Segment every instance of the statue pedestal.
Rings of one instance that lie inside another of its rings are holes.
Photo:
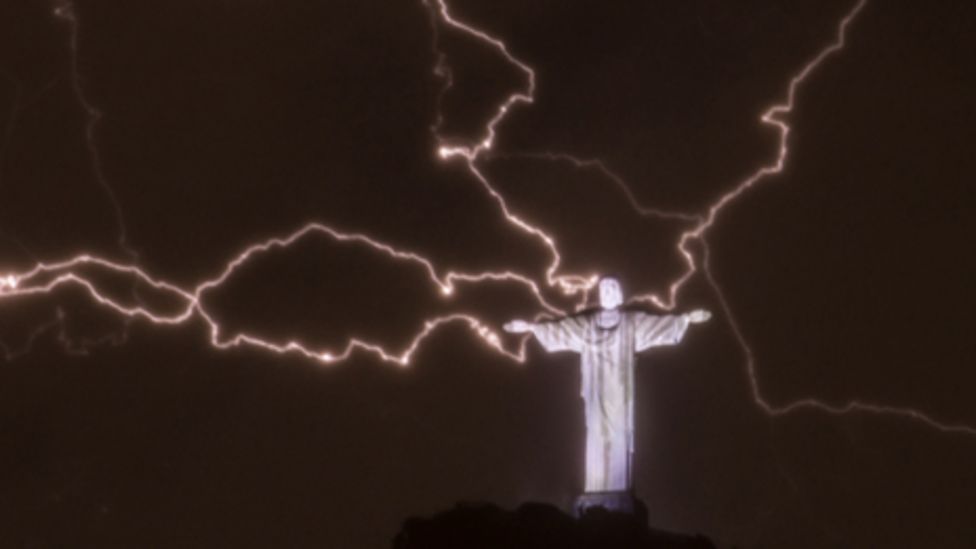
[[[647,519],[647,509],[643,502],[636,498],[631,491],[616,491],[614,492],[585,492],[575,499],[573,511],[575,516],[579,518],[594,511],[599,512],[600,508],[608,512],[620,513],[633,515],[646,525]]]

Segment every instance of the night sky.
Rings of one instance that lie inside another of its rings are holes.
[[[913,409],[946,426],[976,426],[975,220],[976,4],[960,0],[934,3],[870,1],[850,25],[845,49],[825,60],[797,91],[784,172],[764,179],[721,211],[707,235],[711,274],[729,309],[701,269],[679,290],[675,311],[710,308],[713,321],[692,328],[681,345],[647,352],[637,363],[636,486],[656,528],[699,533],[746,548],[971,547],[976,536],[976,434],[943,431],[903,413]],[[546,299],[569,311],[577,301],[544,284],[552,258],[543,241],[511,224],[462,157],[439,158],[439,146],[474,146],[501,103],[527,86],[526,75],[487,42],[451,26],[420,0],[269,1],[181,0],[162,2],[1,0],[0,5],[0,276],[90,253],[187,289],[215,276],[248,245],[292,233],[312,221],[424,255],[438,273],[515,270],[543,286]],[[567,507],[582,488],[584,428],[576,356],[547,354],[532,341],[521,364],[490,348],[462,323],[437,328],[404,368],[362,352],[334,365],[251,347],[217,350],[200,316],[166,327],[100,307],[84,287],[68,283],[42,295],[14,296],[0,288],[0,379],[0,545],[7,547],[386,547],[407,516],[433,514],[461,500],[486,500],[511,508],[531,499]],[[497,127],[497,139],[474,163],[515,214],[553,237],[563,260],[558,274],[618,273],[628,294],[664,293],[685,267],[675,242],[695,221],[639,215],[607,172],[560,157],[600,160],[645,205],[696,216],[778,154],[779,136],[759,115],[785,98],[790,78],[832,41],[854,1],[663,1],[449,0],[450,15],[500,40],[536,73],[534,103],[515,105]],[[254,258],[202,299],[226,339],[247,332],[281,344],[295,340],[315,349],[340,349],[359,336],[400,353],[430,318],[463,311],[496,332],[509,318],[530,318],[544,310],[524,285],[508,282],[461,284],[446,298],[422,268],[318,234]],[[89,265],[70,270],[119,303],[172,315],[180,301],[129,276]],[[837,408],[855,401],[897,408],[899,413],[833,415],[807,407],[770,419],[756,397],[777,409],[811,397]],[[750,383],[747,351],[735,336],[733,321],[751,350],[760,395]],[[691,243],[699,270],[706,249]],[[502,335],[507,350],[519,347],[518,337]]]

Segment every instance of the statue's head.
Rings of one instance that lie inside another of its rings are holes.
[[[612,276],[603,276],[598,283],[600,307],[607,310],[617,308],[622,304],[623,300],[622,288],[618,279]]]

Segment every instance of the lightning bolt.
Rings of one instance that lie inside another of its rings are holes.
[[[318,223],[311,223],[284,237],[277,237],[251,245],[229,261],[217,276],[188,289],[151,276],[139,267],[85,254],[57,263],[40,263],[29,271],[0,277],[0,300],[50,294],[60,287],[75,286],[86,292],[95,303],[128,318],[137,318],[159,325],[176,325],[185,323],[192,318],[201,318],[209,328],[211,345],[218,349],[228,349],[244,345],[282,354],[296,354],[325,363],[344,361],[357,349],[367,352],[386,362],[407,365],[420,344],[441,326],[456,323],[465,325],[491,348],[518,362],[524,361],[524,341],[516,352],[505,348],[498,333],[471,314],[456,313],[427,320],[405,349],[399,352],[388,351],[382,345],[353,337],[342,350],[313,349],[297,340],[278,343],[251,333],[241,333],[228,337],[222,336],[221,325],[203,303],[203,297],[209,291],[221,286],[242,266],[270,249],[290,247],[304,237],[315,234],[325,235],[339,242],[361,245],[385,255],[393,260],[410,264],[426,272],[431,283],[445,296],[451,296],[459,283],[512,282],[528,288],[543,308],[556,316],[567,312],[546,301],[538,285],[529,278],[510,272],[486,272],[472,273],[449,271],[440,275],[432,262],[419,254],[398,249],[359,233],[345,233]],[[100,290],[90,276],[80,273],[82,267],[93,267],[125,276],[180,303],[180,308],[167,314],[152,309],[143,304],[128,304]]]
[[[531,104],[535,101],[536,73],[529,65],[515,57],[504,42],[484,32],[458,20],[451,15],[445,0],[423,0],[425,5],[438,15],[434,19],[434,47],[438,62],[434,73],[443,76],[452,74],[445,68],[446,54],[437,49],[439,37],[436,24],[438,20],[452,28],[484,43],[495,50],[524,75],[526,80],[525,88],[509,95],[497,108],[485,126],[480,137],[474,145],[454,145],[445,143],[436,133],[437,125],[433,128],[439,143],[438,154],[442,159],[460,158],[465,162],[468,170],[497,204],[506,220],[519,229],[539,239],[547,249],[552,258],[545,272],[547,285],[558,287],[567,295],[581,295],[584,302],[586,292],[593,286],[598,278],[598,274],[580,275],[557,275],[562,260],[554,237],[513,212],[502,195],[478,167],[477,163],[485,153],[492,149],[497,135],[497,128],[516,105]],[[447,77],[442,96],[453,82]]]
[[[69,57],[69,81],[75,98],[85,116],[84,134],[93,176],[105,194],[111,206],[118,233],[118,245],[133,260],[137,259],[138,255],[128,242],[127,230],[121,204],[106,175],[97,140],[97,127],[103,116],[102,111],[91,102],[86,94],[79,65],[80,42],[80,28],[74,3],[70,0],[56,0],[54,4],[53,15],[67,25],[68,29],[67,37]]]
[[[628,183],[615,173],[601,159],[581,159],[569,154],[557,152],[502,154],[508,156],[567,162],[578,168],[594,169],[619,188],[637,215],[693,223],[678,239],[676,250],[684,262],[685,270],[661,293],[648,293],[632,297],[631,301],[648,302],[667,311],[675,308],[680,291],[700,270],[713,289],[736,338],[744,353],[752,397],[757,406],[770,416],[779,417],[804,409],[811,409],[838,416],[858,412],[899,417],[916,421],[941,432],[976,435],[976,428],[965,424],[946,423],[916,409],[881,405],[854,400],[838,405],[828,404],[814,398],[806,398],[781,406],[772,405],[762,394],[754,354],[734,316],[721,288],[709,268],[709,250],[707,235],[721,213],[747,192],[770,177],[782,173],[789,154],[789,139],[791,128],[786,118],[795,109],[797,90],[828,59],[845,48],[848,28],[866,6],[867,0],[859,0],[839,22],[835,40],[819,51],[790,80],[784,100],[769,107],[760,115],[760,122],[773,128],[778,134],[777,152],[772,161],[759,167],[710,204],[702,215],[668,211],[640,203]],[[469,170],[500,204],[507,219],[518,227],[542,239],[549,248],[553,259],[547,272],[548,283],[560,285],[567,291],[584,291],[593,285],[586,278],[566,280],[554,275],[561,261],[554,238],[511,213],[502,196],[477,167],[476,163],[480,156],[492,149],[497,129],[512,106],[521,103],[530,104],[534,101],[535,73],[529,66],[512,55],[503,42],[452,18],[443,0],[436,0],[436,7],[445,23],[482,41],[494,48],[527,76],[526,90],[511,95],[502,103],[488,123],[481,139],[473,146],[442,145],[438,151],[442,158],[461,157],[467,162]],[[697,243],[703,251],[700,265],[690,246]],[[442,54],[438,62],[438,74],[444,74]]]
[[[768,177],[783,172],[789,152],[788,139],[791,129],[784,117],[790,114],[795,107],[797,90],[827,59],[844,48],[848,29],[853,21],[866,5],[867,0],[859,0],[854,6],[840,21],[835,40],[806,63],[800,71],[790,81],[785,100],[768,108],[760,117],[762,123],[774,127],[779,135],[778,151],[775,159],[772,163],[762,166],[723,195],[709,207],[706,215],[697,226],[681,235],[678,247],[691,266],[688,272],[672,284],[669,289],[668,304],[673,304],[679,289],[694,273],[694,264],[687,246],[691,241],[699,241],[704,249],[703,272],[714,291],[736,338],[744,352],[751,393],[756,404],[765,412],[775,418],[805,409],[819,411],[838,416],[856,412],[897,417],[916,421],[940,432],[971,435],[976,435],[976,427],[960,423],[949,423],[938,420],[920,410],[851,400],[843,404],[830,404],[811,397],[805,398],[780,406],[772,405],[763,395],[759,383],[755,355],[742,332],[720,286],[709,268],[710,251],[706,239],[706,234],[724,209],[745,193]],[[659,296],[651,296],[652,302],[663,303]]]
[[[464,325],[489,348],[514,361],[525,361],[525,337],[514,350],[506,348],[497,332],[473,313],[459,312],[428,319],[403,349],[391,350],[381,344],[352,337],[339,349],[315,348],[298,340],[274,341],[256,333],[242,332],[228,335],[202,298],[220,287],[242,267],[273,249],[284,249],[307,237],[325,237],[341,244],[361,246],[400,265],[421,271],[446,300],[452,297],[460,284],[505,283],[527,288],[545,312],[559,316],[567,312],[546,299],[546,290],[555,290],[561,297],[584,299],[597,280],[597,273],[561,273],[562,260],[555,237],[511,209],[505,198],[480,167],[494,147],[500,126],[516,107],[530,105],[535,101],[536,73],[500,39],[454,17],[445,0],[420,0],[430,13],[436,76],[443,82],[437,105],[454,83],[447,54],[439,47],[442,26],[463,34],[498,53],[524,76],[525,85],[502,100],[476,137],[468,143],[450,142],[439,135],[444,116],[439,108],[431,128],[437,142],[436,154],[445,162],[462,162],[471,176],[497,206],[503,220],[540,243],[549,256],[543,285],[526,275],[511,271],[464,272],[440,267],[431,259],[414,251],[402,250],[363,233],[345,232],[319,222],[308,223],[291,233],[253,243],[229,260],[217,275],[186,288],[152,276],[136,264],[138,256],[128,243],[121,205],[106,177],[97,145],[97,125],[104,114],[87,99],[78,67],[79,22],[71,0],[57,0],[53,14],[67,24],[71,79],[75,97],[86,116],[85,133],[93,174],[113,207],[119,232],[119,245],[129,254],[130,262],[114,261],[84,253],[60,262],[39,262],[30,270],[0,274],[0,301],[51,294],[61,287],[72,286],[82,289],[97,304],[127,319],[138,319],[158,325],[180,325],[199,318],[208,327],[211,347],[222,350],[245,346],[284,355],[291,354],[327,364],[340,362],[361,351],[383,361],[406,367],[422,344],[440,327],[452,324]],[[710,267],[707,236],[720,214],[754,186],[783,171],[789,154],[788,140],[791,129],[786,119],[794,109],[797,90],[827,59],[844,49],[848,28],[867,3],[861,0],[838,22],[836,39],[813,56],[790,80],[784,100],[764,110],[759,121],[778,132],[777,155],[720,196],[701,213],[671,212],[641,204],[627,183],[599,159],[580,159],[564,153],[511,153],[554,162],[569,162],[578,169],[594,169],[618,188],[638,215],[676,221],[689,226],[674,245],[686,268],[663,292],[641,294],[633,298],[670,311],[675,308],[681,289],[697,274],[702,274],[712,287],[744,355],[752,397],[760,409],[774,418],[808,408],[838,416],[856,412],[894,416],[917,421],[943,432],[976,435],[976,428],[962,424],[948,424],[918,410],[853,401],[835,406],[810,397],[777,407],[762,396],[755,357]],[[171,310],[151,307],[134,298],[123,300],[99,289],[94,277],[85,273],[92,269],[128,277],[133,283],[165,296],[179,305]],[[7,360],[29,351],[35,339],[61,325],[59,340],[71,351],[63,326],[63,313],[59,311],[55,319],[35,329],[22,349],[0,346]],[[700,259],[690,248],[693,244],[702,250]]]
[[[297,340],[276,342],[252,333],[242,333],[226,336],[220,324],[202,302],[204,294],[222,285],[242,266],[272,248],[286,248],[305,237],[314,234],[326,236],[338,242],[360,245],[399,262],[410,264],[425,271],[430,281],[445,296],[452,296],[459,284],[493,283],[513,283],[528,288],[541,307],[554,316],[568,313],[547,300],[542,289],[531,277],[511,271],[489,271],[473,273],[441,269],[430,259],[416,252],[401,250],[365,234],[343,232],[321,223],[312,222],[283,237],[275,237],[249,246],[226,264],[219,275],[188,289],[153,277],[133,262],[124,263],[83,253],[67,260],[49,263],[39,262],[29,271],[0,275],[0,300],[47,295],[64,286],[75,286],[86,292],[95,303],[128,319],[140,319],[158,325],[178,325],[199,317],[208,327],[212,347],[223,350],[243,346],[253,347],[280,354],[296,354],[324,363],[342,362],[358,350],[370,354],[385,362],[406,365],[420,345],[440,327],[452,324],[464,325],[490,348],[517,362],[524,362],[524,340],[514,351],[505,347],[499,334],[472,313],[455,313],[426,320],[404,349],[392,351],[377,343],[354,337],[341,349],[315,349]],[[119,233],[119,243],[132,261],[138,260],[138,255],[128,243],[122,208],[105,173],[97,141],[97,126],[104,114],[86,96],[79,67],[79,22],[74,4],[69,0],[60,0],[54,4],[53,15],[68,26],[69,71],[72,91],[85,116],[85,137],[93,174],[113,207]],[[182,305],[178,310],[167,314],[149,307],[133,296],[134,304],[118,299],[101,290],[94,279],[79,270],[84,267],[93,267],[130,277],[133,284],[141,284],[174,299]],[[56,326],[62,326],[58,339],[67,347],[67,337],[63,327],[63,314],[59,312],[58,319],[40,326],[31,333],[23,349],[13,350],[4,344],[1,348],[9,360],[28,351],[36,339]],[[512,104],[524,100],[531,102],[531,96],[518,96],[510,99],[489,124],[485,147],[489,147],[494,137],[494,127]],[[589,281],[575,278],[559,279],[561,285],[572,290],[591,285],[596,278],[594,274]],[[512,216],[508,217],[522,228],[548,239],[542,232]],[[503,48],[501,42],[466,26],[479,37]],[[504,200],[494,189],[490,189],[497,201],[504,207]],[[444,5],[444,14],[452,24],[459,24],[448,16]],[[554,243],[547,241],[553,253],[557,254]],[[527,66],[521,65],[530,75],[535,76]]]

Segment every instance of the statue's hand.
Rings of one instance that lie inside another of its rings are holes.
[[[514,320],[503,325],[506,332],[519,334],[529,332],[532,326],[531,324],[523,320]]]
[[[695,324],[699,323],[703,323],[707,321],[711,318],[712,314],[708,311],[703,309],[698,309],[686,314],[686,317],[689,322]]]

